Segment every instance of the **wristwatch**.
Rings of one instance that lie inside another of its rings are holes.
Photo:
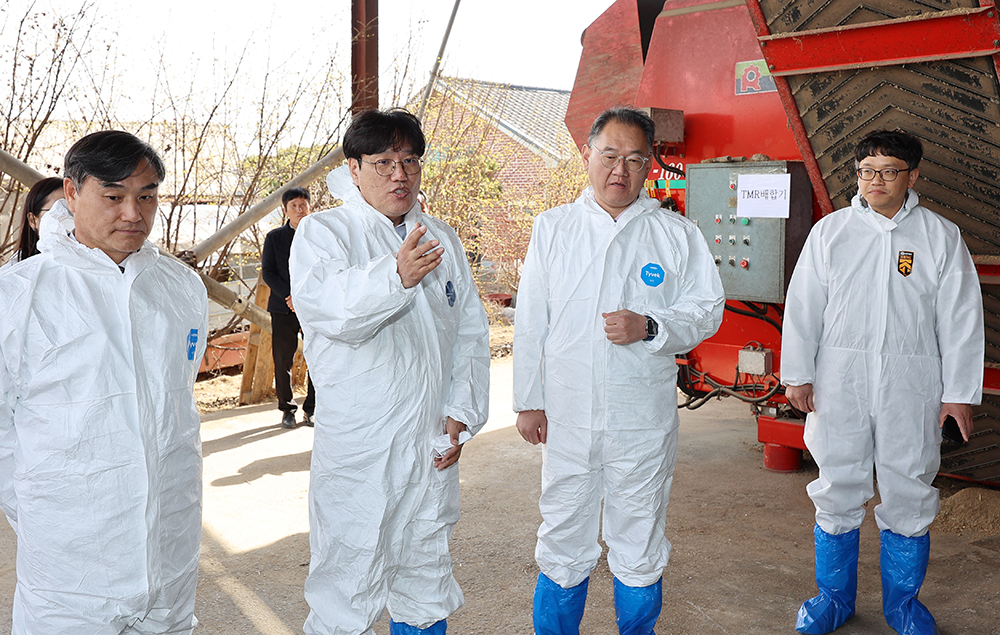
[[[658,323],[650,316],[646,315],[646,338],[642,341],[651,341],[655,338],[658,333]]]

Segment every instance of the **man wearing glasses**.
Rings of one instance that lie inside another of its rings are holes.
[[[306,357],[316,388],[315,433],[309,497],[311,562],[304,593],[311,610],[304,627],[306,634],[373,635],[372,625],[388,607],[391,635],[445,634],[446,618],[463,604],[463,595],[453,576],[448,541],[459,516],[458,462],[462,444],[484,424],[488,413],[489,356],[487,320],[460,240],[447,224],[422,212],[418,200],[425,140],[416,116],[399,109],[358,113],[345,134],[343,145],[348,164],[330,172],[327,186],[344,205],[302,218],[292,244],[290,262],[291,294],[303,331]]]
[[[873,509],[880,532],[883,606],[887,623],[901,635],[936,634],[935,620],[917,597],[928,565],[930,525],[939,510],[938,492],[931,484],[940,465],[941,425],[951,416],[967,441],[972,430],[972,405],[980,403],[983,379],[984,335],[982,300],[976,270],[958,227],[924,207],[912,187],[918,178],[923,146],[909,133],[880,130],[863,137],[855,151],[859,190],[851,205],[823,218],[812,229],[795,268],[786,296],[780,373],[791,405],[808,414],[804,441],[819,467],[819,477],[806,488],[816,508],[814,534],[818,595],[801,605],[795,627],[802,633],[829,633],[854,616],[860,530],[867,502],[873,497],[873,470],[877,475],[881,502]]]
[[[662,605],[662,571],[668,562],[670,544],[664,535],[667,505],[677,451],[678,427],[675,354],[688,351],[717,330],[723,317],[724,294],[717,270],[699,228],[678,214],[663,209],[643,191],[654,139],[654,123],[645,113],[625,107],[605,111],[595,121],[581,155],[591,184],[575,202],[544,212],[536,219],[518,291],[514,346],[514,405],[519,433],[531,444],[544,443],[540,509],[542,517],[535,554],[540,570],[534,594],[534,625],[536,635],[577,634],[582,618],[590,573],[602,552],[598,539],[602,495],[604,500],[603,534],[613,581],[618,632],[629,635],[651,634]]]

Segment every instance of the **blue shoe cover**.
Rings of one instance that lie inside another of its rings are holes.
[[[440,620],[427,628],[421,629],[402,622],[390,621],[390,635],[446,635],[446,620]]]
[[[912,538],[905,537],[884,529],[881,533],[881,572],[883,595],[883,611],[889,626],[901,635],[934,635],[938,633],[935,620],[926,607],[917,599],[928,565],[930,541],[929,534]]]
[[[616,619],[620,635],[654,635],[654,627],[662,608],[662,578],[652,585],[641,587],[631,587],[623,584],[615,577],[614,582],[614,600]]]
[[[589,578],[569,589],[564,589],[542,573],[539,573],[534,595],[533,608],[533,618],[535,635],[579,635],[579,626],[584,612]]]
[[[796,620],[796,630],[801,633],[816,635],[832,632],[854,616],[857,591],[857,573],[859,550],[859,528],[840,535],[828,534],[817,525],[814,529],[815,545],[815,564],[816,578],[819,594],[803,603],[798,612]]]

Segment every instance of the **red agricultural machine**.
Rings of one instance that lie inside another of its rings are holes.
[[[959,225],[979,270],[986,316],[986,360],[983,405],[977,409],[974,436],[963,446],[942,445],[942,474],[1000,486],[1000,83],[1000,19],[992,0],[874,0],[865,4],[840,0],[618,0],[583,33],[583,53],[565,121],[578,145],[584,143],[593,118],[605,108],[626,103],[650,109],[657,126],[654,169],[646,188],[663,200],[667,195],[702,229],[719,269],[727,295],[726,314],[720,331],[680,361],[679,384],[691,409],[718,395],[734,396],[753,405],[766,468],[782,472],[800,469],[804,420],[787,403],[778,383],[784,291],[805,237],[816,219],[848,204],[856,189],[852,150],[861,137],[877,128],[902,128],[920,137],[926,150],[917,187],[923,204]],[[781,174],[787,218],[739,214],[736,190]]]

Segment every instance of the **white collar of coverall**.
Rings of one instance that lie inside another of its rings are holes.
[[[645,190],[640,191],[638,198],[628,207],[619,214],[617,218],[613,218],[596,200],[592,186],[588,186],[578,198],[577,203],[582,205],[589,211],[603,216],[607,218],[620,228],[633,218],[647,211],[659,208],[659,203],[649,197]]]
[[[74,267],[95,272],[121,274],[122,270],[109,256],[99,249],[87,247],[78,241],[73,234],[75,224],[72,212],[68,208],[64,199],[59,199],[42,218],[39,227],[39,252],[50,253],[55,261]],[[146,239],[139,250],[127,256],[128,268],[136,274],[157,260],[159,256],[158,249]]]
[[[919,203],[919,196],[914,190],[908,189],[901,209],[890,219],[872,209],[858,192],[852,199],[852,208],[865,220],[875,228],[887,232],[892,231],[904,220]]]

